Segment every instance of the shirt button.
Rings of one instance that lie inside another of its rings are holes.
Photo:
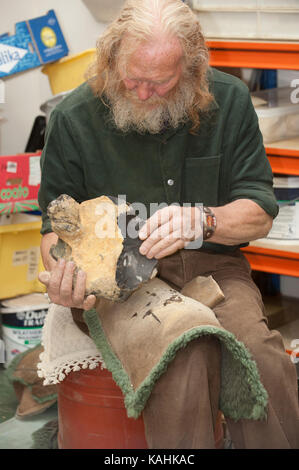
[[[167,183],[169,186],[173,186],[174,184],[174,180],[170,179],[167,181]]]

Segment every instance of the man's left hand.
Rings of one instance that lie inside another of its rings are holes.
[[[146,222],[139,232],[139,238],[144,241],[140,248],[140,253],[144,255],[149,259],[154,258],[159,259],[170,255],[183,248],[192,241],[202,236],[202,215],[200,207],[183,207],[172,205],[159,210],[151,217]]]

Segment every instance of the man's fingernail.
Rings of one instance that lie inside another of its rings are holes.
[[[39,274],[39,279],[42,283],[46,283],[50,281],[50,277],[51,277],[49,272],[45,271],[40,273]]]

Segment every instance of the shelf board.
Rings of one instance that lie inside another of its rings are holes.
[[[234,41],[208,40],[207,44],[210,50],[210,66],[233,67],[250,68],[273,69],[282,69],[299,70],[299,42],[281,42],[241,41]]]
[[[273,173],[279,173],[289,175],[299,175],[299,149],[276,148],[272,147],[266,147],[266,152],[272,168]]]
[[[280,69],[299,70],[299,42],[281,42],[214,40],[206,41],[210,51],[210,65],[218,67],[232,67],[266,69]],[[299,253],[254,246],[249,246],[242,249],[251,266],[252,270],[284,275],[299,277]],[[266,150],[273,172],[284,174],[299,175],[299,149],[283,147],[278,145],[266,146]]]
[[[250,245],[247,247],[242,249],[243,252],[250,264],[252,270],[260,271],[290,276],[299,277],[299,253],[295,252],[290,252],[273,249],[251,246]]]

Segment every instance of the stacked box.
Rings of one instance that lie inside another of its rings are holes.
[[[40,210],[37,198],[41,179],[40,160],[41,152],[8,156],[0,156],[0,214]]]

